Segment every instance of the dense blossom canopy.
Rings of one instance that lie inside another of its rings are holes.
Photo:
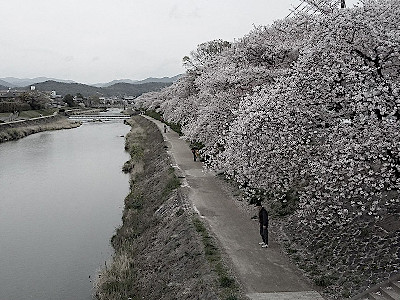
[[[185,60],[189,70],[178,82],[160,92],[141,96],[136,105],[146,109],[158,109],[166,119],[183,125],[183,132],[188,139],[202,142],[205,146],[202,150],[209,166],[220,170],[243,186],[263,193],[270,201],[283,203],[294,198],[297,208],[293,217],[301,225],[316,232],[327,226],[342,227],[362,219],[379,222],[390,214],[399,215],[400,167],[400,4],[398,0],[365,1],[364,6],[350,9],[338,9],[326,14],[301,15],[275,22],[272,26],[256,28],[246,36],[233,43],[218,41],[203,44]]]
[[[203,153],[208,156],[210,165],[221,169],[238,181],[256,188],[261,188],[280,196],[294,189],[299,193],[300,204],[305,208],[302,213],[310,212],[315,202],[328,201],[336,203],[332,209],[336,219],[350,218],[363,212],[379,218],[379,210],[387,204],[385,198],[399,189],[400,159],[398,146],[400,117],[399,104],[399,2],[394,1],[369,1],[361,8],[337,10],[332,13],[315,16],[302,16],[277,22],[271,26],[255,28],[250,34],[233,44],[218,40],[202,44],[184,60],[189,71],[175,84],[159,93],[150,93],[139,98],[137,103],[142,107],[161,110],[167,120],[181,123],[187,139],[201,141],[205,146]],[[349,201],[353,204],[351,210],[338,208]],[[361,207],[357,204],[361,194],[363,199]]]

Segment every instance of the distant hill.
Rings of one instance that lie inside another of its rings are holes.
[[[20,87],[27,87],[33,85],[35,85],[49,81],[54,82],[64,83],[79,84],[74,81],[70,80],[57,79],[45,77],[27,78],[4,77],[0,79],[0,85],[7,87],[13,88]],[[87,86],[100,87],[102,88],[111,86],[115,84],[121,83],[136,84],[140,84],[153,82],[164,83],[173,83],[183,75],[180,74],[172,77],[153,78],[153,77],[147,78],[143,80],[119,79],[106,83],[99,83],[87,85]]]
[[[120,79],[118,80],[114,80],[110,82],[106,83],[101,83],[93,84],[93,86],[98,87],[106,87],[119,83],[127,83],[134,84],[138,82],[137,80],[125,79]]]
[[[108,87],[102,88],[102,90],[105,90],[107,95],[121,96],[128,95],[137,97],[144,93],[146,93],[152,91],[158,91],[167,86],[171,85],[173,83],[171,82],[165,82],[167,83],[159,82],[150,82],[146,83],[136,84],[123,83],[119,83],[112,85]]]
[[[138,96],[146,92],[159,90],[175,82],[181,75],[178,75],[173,77],[153,78],[149,78],[138,81],[127,79],[114,80],[108,83],[102,83],[91,85],[77,83],[71,80],[66,80],[52,79],[45,77],[28,78],[22,79],[11,77],[0,78],[0,89],[7,90],[8,88],[12,88],[20,90],[29,90],[30,85],[35,85],[36,89],[40,91],[55,91],[60,95],[64,96],[68,94],[74,95],[80,93],[86,97],[91,95],[108,96],[122,96],[126,95],[131,96]]]
[[[54,81],[48,81],[36,84],[35,83],[36,90],[41,91],[56,91],[60,95],[64,96],[67,94],[75,95],[80,92],[85,98],[92,95],[107,96],[105,97],[116,96],[135,96],[135,97],[147,92],[160,90],[164,87],[171,85],[173,83],[153,82],[146,83],[140,84],[117,83],[107,87],[97,87],[89,85],[77,83],[66,83]],[[17,89],[28,89],[29,86],[22,88]]]
[[[8,87],[15,87],[9,83],[5,81],[0,79],[0,87],[1,85],[3,90],[3,87],[7,87],[5,88],[8,89]]]
[[[35,84],[36,90],[41,91],[56,91],[60,95],[64,96],[67,94],[76,95],[74,94],[80,93],[84,96],[94,95],[98,93],[102,94],[102,90],[99,88],[83,84],[77,83],[66,83],[49,80],[47,81]],[[22,89],[27,89],[30,87],[25,87]]]
[[[172,83],[174,82],[182,76],[181,74],[172,77],[154,78],[153,77],[147,78],[143,80],[138,80],[124,79],[114,80],[110,82],[106,83],[101,83],[93,84],[93,86],[100,87],[107,87],[120,83],[139,84],[154,82],[163,83]]]
[[[179,79],[182,75],[183,74],[180,74],[173,77],[171,77],[155,78],[151,77],[137,82],[138,83],[142,83],[155,82],[172,83]]]
[[[38,77],[30,79],[31,78],[26,78],[22,79],[13,77],[3,77],[5,78],[0,78],[0,84],[3,85],[10,87],[24,87],[39,83],[45,82],[48,81],[54,81],[66,83],[72,83],[75,81],[70,80],[66,80],[58,79],[43,77]],[[4,81],[7,84],[3,84]]]

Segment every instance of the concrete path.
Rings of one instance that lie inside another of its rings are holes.
[[[270,233],[270,248],[261,248],[258,243],[261,239],[259,235],[259,227],[258,222],[250,219],[248,214],[236,205],[231,197],[224,191],[212,172],[204,171],[201,162],[194,162],[193,157],[187,142],[179,138],[178,134],[170,130],[164,134],[164,124],[148,117],[148,119],[156,123],[163,135],[178,175],[183,178],[183,186],[189,189],[189,198],[201,217],[205,219],[220,242],[224,250],[231,259],[236,270],[237,275],[243,286],[247,297],[254,300],[323,300],[319,293],[313,290],[287,258],[281,251],[279,245],[274,242],[274,235]]]

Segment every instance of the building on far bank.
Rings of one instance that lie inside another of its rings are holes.
[[[130,105],[134,104],[134,100],[137,98],[133,96],[126,96],[126,95],[122,98],[124,101],[124,105]]]
[[[15,101],[20,95],[24,93],[24,91],[15,91],[17,90],[11,91],[11,89],[9,89],[7,90],[0,91],[0,101]]]
[[[50,98],[53,99],[62,98],[62,96],[57,94],[56,91],[51,91],[50,94]]]

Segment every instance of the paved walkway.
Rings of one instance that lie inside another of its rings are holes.
[[[187,143],[171,130],[166,133],[163,132],[163,123],[150,118],[148,118],[157,124],[169,148],[169,153],[179,176],[183,177],[183,186],[189,189],[189,198],[201,217],[205,219],[220,242],[224,250],[231,259],[236,270],[237,275],[243,286],[247,297],[252,300],[323,300],[319,293],[313,290],[281,251],[279,245],[274,242],[274,235],[270,233],[270,249],[261,248],[258,244],[260,240],[258,222],[250,219],[248,214],[238,207],[227,193],[221,187],[212,172],[203,171],[202,162],[193,162],[193,156]]]

